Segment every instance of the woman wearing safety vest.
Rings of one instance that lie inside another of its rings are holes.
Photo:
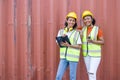
[[[85,64],[86,66],[89,79],[90,80],[96,80],[96,75],[98,67],[100,63],[101,57],[101,45],[102,45],[104,44],[103,33],[101,29],[99,28],[101,27],[95,26],[95,20],[93,15],[92,12],[91,12],[88,10],[87,10],[83,12],[82,15],[83,22],[84,26],[83,25],[82,29],[81,33],[82,31],[81,37],[82,35],[82,50],[84,58]]]
[[[64,74],[64,73],[68,67],[69,65],[70,73],[70,80],[76,80],[76,76],[77,66],[79,59],[80,53],[81,43],[80,34],[76,29],[77,25],[76,21],[77,23],[77,16],[75,12],[70,12],[66,17],[65,26],[64,28],[59,30],[57,37],[61,36],[65,37],[63,36],[68,36],[69,39],[71,44],[70,44],[66,41],[67,42],[63,42],[59,43],[63,46],[66,46],[64,47],[60,47],[60,60],[57,73],[56,78],[56,80],[62,80],[62,78]]]

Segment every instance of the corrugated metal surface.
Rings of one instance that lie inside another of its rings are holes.
[[[119,6],[120,1],[118,0],[103,0],[105,1],[99,0],[0,0],[0,66],[0,80],[55,80],[56,73],[58,65],[59,59],[59,49],[55,41],[55,36],[56,36],[59,29],[63,26],[65,19],[66,14],[70,11],[75,11],[78,15],[79,20],[78,21],[79,26],[81,22],[81,20],[80,16],[83,10],[89,9],[93,12],[97,21],[97,24],[102,28],[104,32],[105,44],[103,47],[103,54],[101,63],[100,67],[98,71],[98,80],[120,80],[120,57],[119,59],[120,53],[119,55],[120,49],[120,35],[119,37],[120,31],[119,23],[120,19],[120,4]],[[84,64],[83,58],[81,56],[80,60],[77,73],[77,80],[87,80],[87,76],[86,71]],[[69,71],[68,69],[63,78],[63,80],[69,80]]]

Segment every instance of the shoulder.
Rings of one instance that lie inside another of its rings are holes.
[[[75,30],[75,35],[80,35],[80,31],[76,29]]]
[[[64,28],[60,28],[59,31],[59,32],[64,31]]]
[[[102,28],[99,26],[94,26],[99,29],[98,30],[98,31],[102,31]]]
[[[96,26],[98,29],[98,37],[103,37],[103,32],[100,26]]]

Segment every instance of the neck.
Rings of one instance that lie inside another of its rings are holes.
[[[93,27],[93,25],[88,25],[90,26],[86,26],[89,27]]]
[[[68,28],[72,28],[72,26],[68,26]]]

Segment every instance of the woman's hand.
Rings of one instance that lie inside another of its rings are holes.
[[[70,45],[67,41],[65,42],[61,42],[61,45],[64,46],[69,47]]]
[[[77,30],[80,34],[81,39],[83,37],[83,33],[82,30]]]
[[[67,42],[62,42],[61,45],[64,46],[73,48],[80,49],[81,48],[81,44],[75,45],[71,45]]]
[[[88,44],[89,43],[93,43],[93,40],[91,39],[87,39]]]

